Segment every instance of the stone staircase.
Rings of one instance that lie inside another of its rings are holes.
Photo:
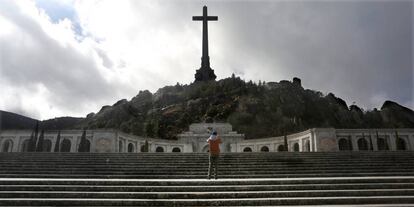
[[[206,180],[208,161],[208,154],[194,153],[131,153],[127,154],[111,153],[100,154],[88,153],[0,153],[0,206],[267,206],[289,205],[294,206],[320,206],[324,205],[351,206],[414,206],[414,152],[347,152],[325,153],[236,153],[222,154],[220,162],[220,174],[218,180]]]

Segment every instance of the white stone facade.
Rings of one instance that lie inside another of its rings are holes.
[[[143,137],[128,134],[115,130],[109,129],[87,130],[86,135],[89,145],[89,152],[120,152],[139,153],[144,151],[147,147],[149,152],[207,152],[208,148],[206,140],[211,130],[217,131],[222,140],[221,149],[222,152],[273,152],[284,151],[285,138],[283,136],[255,139],[245,139],[243,134],[239,134],[232,130],[232,126],[227,123],[198,123],[189,126],[189,131],[179,134],[177,140],[167,140]],[[299,133],[291,134],[286,136],[286,140],[288,145],[288,151],[307,152],[348,151],[361,151],[366,150],[377,151],[386,150],[390,151],[401,150],[414,150],[414,129],[345,129],[323,128],[313,128]],[[33,131],[29,130],[2,130],[0,133],[0,152],[23,152],[27,151],[28,143]],[[58,147],[60,152],[77,152],[83,131],[84,130],[62,130],[60,133],[60,143]],[[54,152],[59,131],[46,131],[44,134],[44,144],[43,151],[48,152]]]
[[[287,135],[288,151],[309,152],[321,152],[344,151],[386,151],[407,150],[414,151],[414,129],[345,129],[323,128],[313,128],[299,133]],[[258,139],[244,140],[237,143],[233,143],[232,152],[241,152],[250,151],[254,152],[267,151],[266,149],[271,152],[283,151],[284,147],[284,136],[274,137]]]

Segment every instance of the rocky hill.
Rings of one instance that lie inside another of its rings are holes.
[[[148,91],[141,91],[129,101],[121,100],[111,106],[103,106],[100,112],[88,114],[86,118],[80,119],[61,118],[45,121],[45,127],[86,128],[92,129],[99,128],[115,128],[131,134],[170,139],[174,139],[176,135],[186,130],[191,123],[200,122],[230,122],[238,132],[246,134],[246,138],[256,138],[288,134],[315,127],[356,128],[414,128],[414,114],[412,110],[387,100],[379,110],[366,111],[355,105],[348,106],[346,102],[332,94],[325,95],[320,92],[302,88],[300,79],[296,78],[291,81],[286,81],[263,83],[246,82],[237,77],[233,76],[222,80],[206,82],[200,82],[184,85],[167,86],[160,89],[154,94]]]
[[[387,100],[381,110],[365,111],[355,105],[348,106],[346,102],[332,94],[324,95],[320,92],[302,88],[300,79],[296,78],[292,81],[286,81],[263,83],[246,82],[234,76],[233,77],[217,81],[205,82],[199,82],[188,85],[181,85],[169,86],[159,89],[154,95],[148,91],[142,91],[129,101],[125,100],[120,100],[112,106],[104,106],[97,114],[89,114],[86,119],[82,121],[81,127],[94,128],[116,128],[129,133],[171,139],[183,131],[187,129],[188,125],[195,122],[230,122],[237,131],[246,134],[246,138],[255,138],[271,136],[276,136],[299,131],[314,127],[359,128],[375,128],[414,127],[414,111]]]

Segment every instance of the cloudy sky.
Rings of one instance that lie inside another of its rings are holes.
[[[89,0],[85,1],[69,0],[0,0],[0,109],[40,119],[45,119],[63,116],[75,116],[82,117],[91,112],[97,112],[104,105],[111,105],[121,98],[130,99],[140,91],[148,89],[152,92],[165,85],[188,84],[194,80],[194,71],[200,67],[201,47],[201,23],[191,21],[193,15],[201,15],[203,4],[208,6],[210,15],[218,15],[219,21],[209,23],[210,53],[211,65],[219,79],[228,77],[233,73],[248,81],[270,81],[290,80],[294,77],[300,77],[304,87],[327,93],[332,92],[350,104],[354,102],[365,109],[379,108],[385,100],[392,100],[412,109],[414,108],[413,71],[413,1],[247,1],[196,1],[174,0],[168,1],[140,0]]]

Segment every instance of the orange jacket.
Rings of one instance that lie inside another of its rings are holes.
[[[219,148],[220,143],[222,143],[221,139],[219,138],[221,137],[217,137],[217,138],[213,140],[209,139],[208,141],[209,145],[209,148],[210,154],[217,155],[220,153],[220,146]]]

